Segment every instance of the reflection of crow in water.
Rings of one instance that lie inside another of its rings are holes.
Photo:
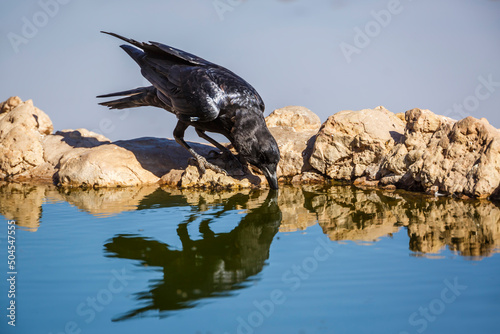
[[[263,114],[264,102],[254,88],[240,77],[225,68],[183,51],[155,42],[144,43],[106,32],[135,46],[124,45],[120,46],[141,66],[141,73],[153,85],[116,93],[98,96],[104,97],[127,96],[117,100],[99,103],[112,109],[119,109],[143,106],[153,106],[165,109],[177,116],[178,122],[174,132],[174,138],[195,157],[201,170],[209,168],[219,172],[226,172],[207,161],[190,147],[183,139],[186,128],[192,125],[200,137],[205,139],[221,150],[233,162],[239,163],[229,150],[205,134],[205,131],[219,133],[228,138],[237,151],[242,162],[247,162],[259,168],[265,175],[271,188],[278,189],[276,169],[280,157],[277,143],[267,128]]]
[[[150,310],[171,311],[197,306],[199,299],[227,295],[232,291],[244,287],[242,283],[261,271],[268,257],[271,243],[278,230],[281,220],[281,212],[277,203],[277,192],[271,191],[262,205],[249,211],[231,232],[216,234],[211,230],[209,224],[214,222],[228,210],[244,204],[248,200],[248,196],[237,195],[228,202],[221,211],[202,221],[199,228],[202,239],[192,240],[188,234],[187,225],[196,218],[191,217],[186,222],[179,224],[177,232],[182,244],[182,250],[172,250],[170,246],[158,241],[135,235],[118,235],[105,244],[106,256],[137,260],[144,266],[161,267],[163,271],[163,279],[153,281],[148,290],[137,294],[137,299],[144,303],[142,307],[130,311],[114,320],[117,321],[124,320],[143,315]]]

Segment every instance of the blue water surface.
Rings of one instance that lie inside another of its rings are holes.
[[[0,287],[2,310],[1,333],[191,333],[195,334],[238,333],[499,333],[500,293],[500,259],[497,253],[500,234],[499,207],[489,202],[426,198],[402,193],[385,193],[338,186],[282,189],[279,194],[263,190],[245,191],[239,193],[174,191],[162,189],[142,190],[133,195],[102,190],[77,190],[66,192],[52,187],[30,190],[17,185],[1,187],[0,243],[3,275],[7,277],[8,220],[16,220],[15,327],[8,325],[9,287],[5,278]]]

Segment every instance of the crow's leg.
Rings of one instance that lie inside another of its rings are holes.
[[[232,154],[232,152],[227,148],[221,144],[217,142],[217,141],[210,137],[202,130],[195,128],[196,132],[198,135],[200,137],[206,140],[215,146],[224,153],[233,155]]]
[[[205,158],[193,150],[184,140],[184,135],[185,131],[190,124],[185,123],[181,121],[178,121],[173,133],[175,139],[177,143],[178,143],[191,153],[191,154],[196,160],[202,175],[205,172],[206,168],[213,170],[213,171],[227,175],[227,172],[221,168],[208,162]]]
[[[215,146],[222,151],[223,158],[227,163],[226,167],[229,166],[229,170],[241,170],[235,175],[244,175],[243,168],[242,164],[234,154],[226,147],[222,145],[212,138],[206,134],[203,130],[195,129],[197,134],[202,138],[206,140]]]

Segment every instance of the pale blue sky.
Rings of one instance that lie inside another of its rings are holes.
[[[121,41],[99,33],[100,29],[111,31],[142,41],[153,40],[185,50],[222,65],[242,76],[258,90],[266,104],[266,116],[274,109],[290,105],[303,105],[318,114],[322,120],[341,110],[371,108],[381,105],[396,113],[416,107],[423,108],[458,119],[468,115],[488,118],[494,126],[500,127],[500,1],[484,0],[392,0],[388,1],[306,0],[216,0],[142,1],[24,0],[1,3],[0,8],[0,101],[17,94],[23,99],[30,99],[50,116],[56,129],[78,128],[83,127],[99,132],[114,140],[144,136],[171,137],[176,120],[174,116],[156,108],[143,108],[115,113],[97,105],[96,95],[146,85],[137,66],[119,47]],[[187,135],[188,139],[197,138],[193,131]],[[464,105],[459,112],[453,105]]]

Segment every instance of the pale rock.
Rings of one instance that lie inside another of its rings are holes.
[[[469,117],[459,121],[417,108],[395,115],[382,107],[357,111],[342,111],[332,116],[321,126],[319,117],[306,108],[290,106],[276,110],[267,117],[266,121],[280,148],[281,158],[278,168],[279,182],[288,181],[298,184],[327,182],[326,177],[341,180],[349,180],[362,187],[380,186],[387,189],[401,188],[466,198],[488,197],[500,199],[500,132],[489,124],[487,120]],[[54,135],[52,123],[46,114],[34,106],[31,100],[24,102],[19,97],[12,97],[0,104],[0,179],[41,181],[70,186],[103,187],[119,187],[157,183],[172,187],[191,188],[251,188],[267,186],[267,181],[255,167],[243,168],[244,176],[238,176],[242,171],[218,154],[211,154],[214,146],[195,143],[188,144],[212,163],[227,170],[230,175],[218,174],[208,169],[202,176],[196,166],[189,166],[192,156],[172,139],[144,138],[111,142],[108,138],[84,129],[58,131]]]
[[[48,135],[52,134],[54,130],[52,121],[51,120],[48,115],[41,110],[36,107],[32,107],[34,108],[33,116],[37,122],[37,128],[40,133],[44,135]],[[24,103],[28,103],[32,106],[34,105],[33,104],[32,100],[29,100]]]
[[[346,180],[353,180],[366,174],[371,179],[376,178],[376,173],[383,159],[402,138],[404,132],[405,124],[402,120],[383,107],[378,107],[374,109],[366,109],[358,111],[342,111],[328,118],[326,122],[322,125],[315,142],[312,154],[309,161],[312,167],[333,179]]]
[[[406,122],[405,113],[403,112],[399,113],[396,113],[395,116],[402,120],[404,122]]]
[[[19,179],[28,179],[37,176],[30,174],[34,169],[44,163],[43,154],[43,148],[41,142],[44,136],[52,131],[52,124],[48,116],[40,110],[34,107],[32,101],[21,102],[15,98],[11,98],[3,104],[2,109],[3,113],[0,114],[0,177],[4,178]]]
[[[159,181],[158,177],[143,168],[132,152],[113,144],[106,144],[92,148],[78,148],[71,151],[71,154],[65,154],[60,162],[60,166],[57,176],[58,181],[61,185],[68,186],[105,187],[128,186],[155,183]]]
[[[397,145],[386,157],[380,172],[384,184],[391,184],[387,176],[400,176],[393,178],[394,183],[403,188],[413,190],[422,190],[426,192],[472,196],[473,197],[486,197],[495,192],[500,186],[500,132],[486,121],[468,117],[457,122],[447,117],[436,115],[428,110],[413,109],[406,112],[406,127],[404,141]]]
[[[253,175],[249,175],[234,177],[215,172],[207,169],[201,176],[198,167],[194,166],[188,166],[181,175],[178,184],[179,188],[207,188],[211,189],[216,188],[230,188],[235,189],[256,187],[267,184],[263,176]]]
[[[375,180],[369,180],[365,177],[361,177],[354,180],[353,185],[360,187],[378,187],[380,182],[381,181]]]
[[[409,110],[405,113],[406,127],[407,132],[422,133],[434,133],[444,125],[449,124],[453,125],[456,121],[450,118],[445,116],[437,115],[429,110],[425,109],[414,108],[414,109]]]
[[[292,177],[312,169],[308,161],[311,154],[314,141],[315,131],[294,132],[291,128],[274,127],[269,129],[276,140],[280,151],[280,161],[277,168],[277,173],[278,177]]]
[[[320,118],[310,110],[304,107],[298,106],[289,106],[274,110],[270,115],[266,117],[266,123],[269,128],[280,127],[292,128],[296,132],[310,131],[317,132],[321,125]]]
[[[166,174],[175,169],[180,169],[185,170],[188,166],[188,162],[193,156],[173,139],[167,139],[159,138],[145,137],[136,139],[115,141],[117,142],[112,143],[133,153],[141,164],[143,168],[149,171],[158,177],[161,177]],[[189,146],[193,148],[198,153],[203,156],[207,157],[211,151],[218,151],[213,145],[188,142]],[[220,161],[209,161],[216,164],[219,163],[221,168],[227,167]]]
[[[14,96],[1,103],[0,104],[0,119],[18,107],[18,106],[25,105],[23,111],[28,118],[30,114],[35,119],[36,123],[35,127],[40,133],[44,135],[50,135],[53,131],[53,124],[48,115],[38,108],[34,106],[32,100],[28,100],[24,102],[17,96]]]
[[[105,144],[111,143],[111,140],[103,135],[93,132],[83,128],[74,130],[69,129],[58,131],[54,134],[64,137],[64,142],[73,147],[84,147],[89,148]]]
[[[8,112],[12,110],[18,106],[18,105],[23,103],[23,102],[18,96],[14,96],[9,98],[5,101],[0,103],[0,114]]]
[[[326,182],[326,178],[322,175],[316,172],[312,171],[308,172],[304,172],[300,174],[294,176],[291,181],[292,184],[315,184],[324,183]]]
[[[173,187],[179,187],[181,182],[181,179],[183,175],[184,171],[183,169],[171,169],[168,173],[164,174],[160,179],[159,183],[166,186]]]
[[[293,177],[305,172],[313,170],[309,163],[309,158],[311,154],[316,134],[321,126],[321,122],[318,116],[308,109],[304,107],[296,106],[289,106],[283,108],[274,110],[266,119],[266,123],[270,131],[276,140],[280,151],[280,162],[278,166],[277,173],[278,177]]]
[[[390,174],[380,179],[380,185],[384,187],[390,185],[394,185],[398,183],[401,180],[402,176],[403,175]]]
[[[109,139],[99,134],[83,129],[73,130],[69,129],[67,130],[57,131],[55,135],[43,137],[42,144],[44,151],[44,160],[54,166],[58,166],[63,156],[78,148],[91,148],[102,145],[112,143]]]

